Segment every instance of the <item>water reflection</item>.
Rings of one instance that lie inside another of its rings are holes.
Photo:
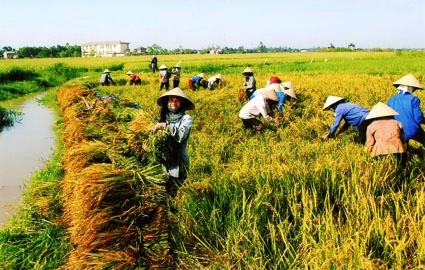
[[[50,109],[40,104],[35,97],[23,103],[21,107],[16,109],[23,113],[20,121],[16,123],[11,127],[7,127],[0,132],[0,226],[4,224],[15,211],[21,195],[24,182],[27,181],[34,171],[42,168],[46,161],[52,153],[54,145],[54,135],[52,129],[53,115]]]

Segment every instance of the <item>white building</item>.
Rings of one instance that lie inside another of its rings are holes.
[[[95,57],[104,57],[121,56],[126,56],[129,52],[129,44],[131,43],[119,41],[102,41],[100,42],[92,42],[81,44],[81,51],[82,57],[94,56]]]

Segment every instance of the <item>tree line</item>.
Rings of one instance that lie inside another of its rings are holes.
[[[33,46],[27,46],[16,49],[10,46],[4,46],[0,51],[2,57],[5,51],[15,52],[18,58],[53,58],[76,57],[81,57],[81,47],[78,45],[69,45],[68,42],[65,46],[59,45],[49,47],[41,46],[37,47]]]

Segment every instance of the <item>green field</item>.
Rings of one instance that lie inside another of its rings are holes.
[[[424,224],[425,204],[425,167],[420,145],[411,141],[406,176],[399,175],[390,160],[374,160],[364,151],[363,146],[354,141],[355,131],[351,128],[336,138],[322,142],[319,137],[326,133],[333,120],[332,112],[321,110],[328,95],[340,96],[369,109],[379,101],[385,102],[395,91],[392,82],[411,72],[424,86],[425,82],[425,52],[393,52],[360,52],[226,55],[196,55],[158,56],[159,65],[164,64],[170,67],[179,61],[182,68],[181,87],[195,104],[195,110],[187,112],[194,120],[188,146],[191,164],[189,176],[176,198],[177,215],[173,215],[172,246],[175,254],[173,265],[180,269],[421,269],[425,264],[425,228]],[[45,170],[36,174],[32,184],[28,187],[21,211],[0,234],[0,266],[16,269],[55,269],[65,264],[70,270],[69,255],[77,245],[69,243],[70,232],[64,228],[61,218],[64,210],[61,183],[65,173],[61,166],[69,141],[58,139],[57,153]],[[114,94],[122,99],[139,104],[140,110],[117,106],[113,108],[117,129],[125,133],[137,114],[142,111],[155,119],[157,112],[156,100],[164,91],[159,91],[159,75],[148,70],[149,56],[118,58],[103,58],[15,60],[4,60],[0,66],[0,73],[7,74],[12,67],[32,71],[42,78],[49,78],[52,67],[65,68],[78,76],[65,82],[62,87],[85,86],[102,95]],[[279,124],[266,124],[266,130],[258,135],[243,129],[238,114],[243,105],[238,99],[238,91],[244,80],[241,71],[248,66],[253,69],[258,88],[263,87],[270,76],[277,76],[284,81],[293,81],[298,102],[284,107],[283,122]],[[213,91],[205,90],[192,91],[188,88],[187,79],[203,71],[207,77],[220,73],[223,77],[222,88]],[[57,88],[50,88],[46,99],[57,112],[57,132],[60,139],[66,123],[56,101]],[[106,87],[98,86],[99,75],[107,67],[118,85]],[[94,125],[85,129],[93,137],[116,141],[107,136],[108,130]],[[128,86],[125,73],[129,70],[140,75],[143,82],[141,86]],[[85,267],[96,269],[116,269],[118,264],[97,264]],[[132,263],[131,269],[147,267],[141,261]],[[415,95],[424,100],[425,94],[418,90]],[[112,165],[117,166],[126,162],[114,161]],[[93,254],[100,262],[103,255]]]

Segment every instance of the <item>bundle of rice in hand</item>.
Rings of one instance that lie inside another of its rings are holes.
[[[141,110],[136,114],[135,119],[131,124],[129,129],[128,138],[128,143],[131,148],[135,153],[136,156],[140,156],[149,151],[148,146],[148,141],[150,134],[149,130],[155,120],[152,116],[145,112]]]
[[[169,168],[171,164],[175,164],[178,160],[180,152],[180,144],[173,138],[168,130],[159,130],[149,138],[149,151],[154,161],[165,166],[167,168]]]

